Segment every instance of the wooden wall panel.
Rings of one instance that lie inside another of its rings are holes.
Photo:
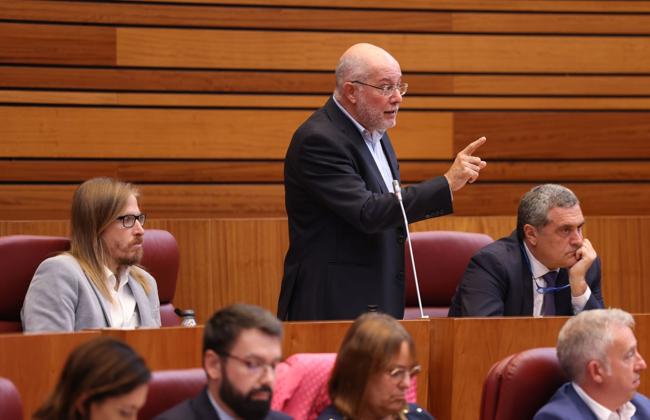
[[[641,73],[650,72],[650,46],[644,39],[612,37],[569,37],[535,36],[519,37],[503,35],[418,35],[362,34],[294,32],[199,30],[130,28],[118,28],[117,33],[117,61],[120,66],[276,69],[313,70],[331,70],[336,64],[341,53],[351,45],[360,42],[368,42],[382,46],[392,52],[405,71],[452,72],[540,72],[557,73],[570,72],[613,73],[618,72]],[[320,45],[317,50],[309,45]]]
[[[10,20],[52,21],[74,23],[94,23],[120,25],[142,25],[186,27],[225,28],[305,29],[312,30],[375,31],[379,21],[383,31],[398,32],[437,32],[572,33],[647,34],[650,21],[647,16],[628,14],[593,14],[575,13],[553,14],[527,13],[481,13],[444,11],[412,10],[315,8],[306,13],[301,8],[281,7],[251,7],[229,6],[217,4],[207,5],[190,4],[186,5],[135,4],[131,3],[79,3],[60,1],[55,5],[36,1],[24,1],[17,3],[0,3],[0,16]]]
[[[120,158],[247,159],[282,159],[295,129],[310,115],[312,111],[248,110],[189,110],[28,107],[0,107],[0,137],[4,138],[0,151],[0,157],[95,158]],[[447,113],[425,113],[410,111],[400,113],[400,122],[393,135],[401,140],[394,145],[403,158],[432,159],[451,159],[451,140],[452,136],[451,115]]]
[[[163,185],[148,184],[139,186],[143,194],[140,201],[142,208],[153,218],[207,218],[234,217],[243,218],[286,217],[283,185],[270,184],[238,185],[167,184]],[[70,201],[76,185],[37,185],[0,185],[0,220],[52,219],[64,219],[69,217]],[[591,183],[566,183],[580,198],[584,212],[593,216],[638,215],[650,215],[650,202],[644,199],[650,192],[650,185],[643,183],[615,183],[595,182]],[[479,182],[454,193],[454,213],[459,216],[494,216],[515,214],[520,198],[537,183],[501,183]]]
[[[325,2],[321,0],[227,0],[220,1],[214,0],[139,0],[143,2],[188,3],[211,4],[232,4],[290,6],[319,7],[327,6],[332,7],[352,8],[371,7],[377,8],[400,9],[468,10],[498,10],[521,11],[553,11],[608,12],[612,13],[635,12],[645,12],[650,11],[650,1],[626,1],[608,0],[595,2],[591,1],[561,0],[549,2],[542,0],[524,0],[512,2],[499,0],[394,0],[365,0],[362,6],[357,0],[334,0]]]
[[[107,107],[193,109],[256,109],[289,110],[304,109],[315,110],[326,102],[330,95],[290,95],[252,94],[248,95],[234,94],[210,94],[198,95],[191,93],[143,93],[65,92],[40,90],[31,92],[7,89],[0,91],[0,103],[28,105],[43,104],[51,105]],[[400,106],[403,115],[405,111],[429,111],[419,114],[421,119],[436,118],[435,111],[446,110],[473,111],[477,109],[489,111],[507,110],[554,111],[650,111],[650,97],[606,97],[600,98],[578,97],[574,98],[562,97],[529,97],[433,96],[423,96],[415,90]],[[416,127],[424,132],[423,127]]]
[[[218,283],[220,295],[227,298],[219,303],[244,302],[254,301],[262,303],[264,307],[273,308],[274,314],[277,303],[283,271],[284,254],[288,248],[288,228],[285,219],[269,219],[265,220],[244,220],[214,221],[211,226],[210,234],[214,241],[219,243],[215,250],[224,253],[219,255],[213,254],[220,261],[222,277],[215,279]]]
[[[155,228],[169,230],[177,240],[180,253],[180,265],[174,301],[175,306],[182,309],[194,308],[197,321],[203,324],[211,316],[215,309],[223,305],[220,300],[221,296],[218,283],[213,280],[223,279],[218,268],[227,260],[223,255],[215,253],[216,240],[211,234],[212,221],[206,219],[162,220],[147,220],[147,228]]]
[[[266,183],[279,184],[283,182],[283,162],[279,160],[269,161],[194,160],[190,162],[183,160],[176,161],[164,160],[78,160],[58,159],[54,160],[36,159],[7,160],[0,159],[0,182],[25,182],[80,183],[87,179],[99,176],[107,176],[128,180],[137,184],[162,183]],[[490,159],[488,167],[482,171],[478,185],[488,182],[521,182],[538,183],[551,182],[562,183],[583,181],[594,182],[643,182],[650,178],[650,166],[643,160],[626,161],[555,161],[527,161],[519,162],[495,161]],[[418,161],[400,160],[400,174],[402,182],[408,184],[443,174],[451,167],[451,161]]]
[[[36,235],[59,236],[69,236],[70,234],[68,218],[64,220],[51,220],[7,221],[6,220],[0,221],[0,236],[15,235]]]
[[[177,69],[81,68],[33,67],[16,65],[0,66],[0,88],[41,88],[87,90],[130,91],[227,92],[249,92],[290,94],[295,93],[329,95],[334,89],[333,69],[320,72],[254,71]],[[650,77],[643,75],[589,75],[461,74],[441,74],[413,73],[404,71],[404,80],[409,82],[409,94],[402,106],[408,106],[414,95],[496,95],[502,99],[508,95],[592,96],[598,95],[631,97],[638,96],[648,96],[650,92]]]
[[[293,131],[310,113],[303,111],[288,112],[268,111],[221,110],[201,110],[191,111],[183,110],[72,108],[13,108],[1,107],[0,112],[0,135],[3,139],[2,157],[45,157],[64,158],[68,157],[101,158],[120,157],[143,158],[266,158],[283,156]]]
[[[581,112],[561,113],[557,112],[533,113],[466,112],[454,114],[454,150],[458,151],[463,148],[467,137],[473,137],[477,131],[488,137],[488,141],[480,150],[482,157],[498,159],[581,159],[646,158],[650,157],[650,121],[649,113]]]
[[[100,65],[114,65],[116,60],[115,30],[111,28],[75,26],[54,26],[30,24],[22,24],[0,23],[0,63],[28,63],[51,64]]]
[[[144,185],[140,188],[142,195],[140,202],[141,206],[152,218],[174,218],[239,217],[279,217],[285,215],[283,189],[278,185],[202,185]],[[72,195],[78,185],[0,185],[0,220],[57,219],[65,219],[69,218]]]

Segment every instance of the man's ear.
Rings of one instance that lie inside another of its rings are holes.
[[[535,227],[529,224],[525,224],[523,227],[523,235],[525,240],[533,246],[536,246],[537,242],[537,231]]]
[[[85,404],[88,397],[87,392],[83,392],[77,399],[74,403],[74,406],[78,414],[79,413],[80,414],[80,418],[90,418],[90,413],[86,413],[86,409]]]
[[[585,374],[588,378],[591,381],[598,384],[602,384],[605,379],[606,370],[600,362],[596,360],[590,360],[587,365]]]
[[[343,94],[348,101],[353,104],[357,104],[357,99],[355,95],[354,94],[356,88],[353,83],[347,82],[343,84]]]
[[[209,379],[220,381],[222,374],[222,369],[221,365],[222,361],[218,354],[212,350],[208,349],[205,352],[203,360],[203,366],[206,373]]]

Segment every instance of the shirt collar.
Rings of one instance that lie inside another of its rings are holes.
[[[615,412],[613,412],[593,399],[576,383],[572,381],[572,385],[579,396],[592,411],[598,420],[609,420],[613,414],[615,419],[621,418],[622,420],[631,419],[636,412],[636,408],[629,400],[624,404]]]
[[[531,273],[533,278],[540,278],[546,274],[551,271],[559,271],[559,269],[551,270],[548,268],[538,260],[537,260],[529,249],[525,241],[523,241],[524,248],[529,260],[530,264]]]
[[[332,97],[333,101],[344,114],[351,120],[365,140],[374,143],[378,142],[383,136],[385,131],[381,131],[377,130],[370,132],[364,127],[356,120],[352,116],[337,100],[333,95]]]
[[[104,265],[104,271],[108,284],[110,290],[116,290],[115,285],[117,280],[115,275],[108,267]],[[130,266],[126,266],[120,271],[119,276],[119,285],[118,290],[128,283],[129,280]]]

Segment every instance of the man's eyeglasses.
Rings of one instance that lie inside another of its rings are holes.
[[[380,91],[383,96],[390,96],[395,91],[399,92],[400,96],[404,96],[407,92],[408,87],[408,83],[402,83],[395,85],[385,85],[377,86],[356,80],[349,83],[354,83],[374,88]]]
[[[116,218],[116,220],[118,220],[122,222],[123,227],[128,228],[132,228],[135,224],[136,219],[140,224],[142,226],[144,226],[146,217],[146,215],[144,214],[135,215],[131,214],[127,214]]]
[[[252,376],[261,376],[267,370],[274,374],[278,362],[267,363],[260,360],[254,359],[245,359],[225,352],[223,353],[219,353],[221,357],[230,358],[239,362],[243,365]]]
[[[418,375],[421,371],[421,365],[416,365],[410,368],[401,367],[397,367],[391,370],[387,371],[388,374],[391,379],[396,382],[402,382],[408,374],[409,380],[413,378]]]

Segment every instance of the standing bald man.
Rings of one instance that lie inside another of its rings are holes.
[[[398,161],[386,130],[396,125],[398,109],[407,90],[398,62],[385,50],[370,44],[355,44],[343,54],[336,69],[336,87],[333,95],[324,106],[309,117],[295,132],[285,158],[285,201],[289,224],[290,245],[285,259],[284,274],[278,305],[278,317],[282,320],[319,320],[354,319],[371,307],[401,320],[404,310],[404,251],[405,231],[398,201],[393,192],[393,180],[400,180]],[[480,137],[457,155],[451,167],[444,175],[402,189],[403,201],[409,223],[452,213],[452,192],[475,180],[486,163],[472,154],[486,139]]]

